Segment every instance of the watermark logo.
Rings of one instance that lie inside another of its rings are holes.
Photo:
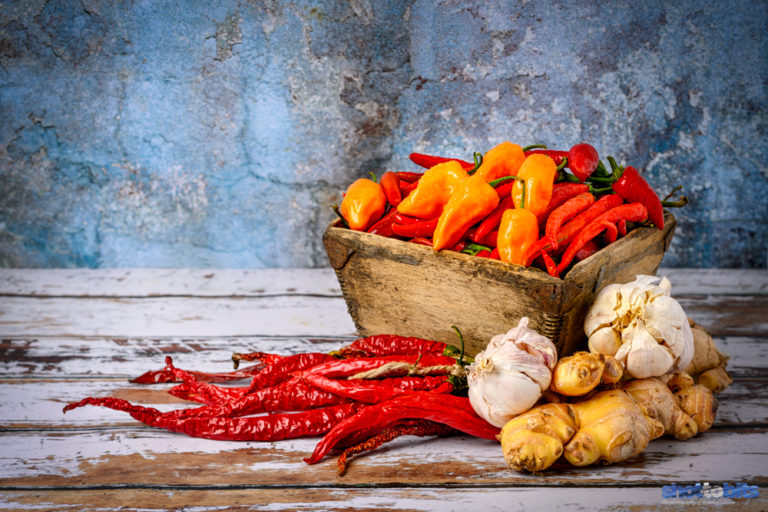
[[[681,485],[673,484],[662,486],[662,498],[666,499],[685,500],[713,500],[738,499],[749,499],[759,497],[759,487],[742,483],[729,484],[731,483],[713,484],[707,482],[690,485]]]

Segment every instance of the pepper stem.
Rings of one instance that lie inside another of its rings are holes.
[[[458,361],[459,366],[463,368],[465,365],[464,361],[465,349],[465,345],[463,336],[461,332],[457,326],[454,325],[450,327],[456,332],[460,342],[461,352]]]
[[[522,148],[523,152],[525,152],[529,151],[533,149],[547,149],[547,146],[542,144],[532,144],[534,145],[529,145]]]
[[[370,171],[369,174],[370,175],[372,180],[374,183],[378,183],[378,179],[376,175],[373,171]]]
[[[556,169],[558,172],[565,168],[566,167],[568,163],[568,158],[564,156],[561,162],[557,167]]]
[[[338,204],[333,204],[332,207],[333,210],[339,218],[344,226],[344,227],[349,228],[349,225],[347,221],[343,216],[341,212]]]
[[[477,152],[473,152],[473,154],[474,168],[466,173],[469,175],[473,175],[479,168],[482,164],[483,159],[483,155],[482,154]]]

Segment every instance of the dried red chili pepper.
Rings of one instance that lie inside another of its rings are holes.
[[[194,371],[189,372],[197,380],[208,382],[226,382],[250,378],[264,369],[265,365],[261,364],[259,365],[254,365],[234,371],[229,372],[213,373]],[[175,376],[173,372],[166,368],[161,370],[148,371],[141,375],[128,381],[132,383],[147,384],[163,383],[182,382],[182,380]]]
[[[395,172],[388,171],[383,174],[379,181],[380,184],[384,191],[387,200],[394,208],[401,202],[402,198],[399,178]]]
[[[335,352],[333,354],[343,358],[400,355],[434,354],[439,355],[455,355],[455,347],[442,342],[415,337],[409,337],[394,335],[375,335],[358,339]]]
[[[497,440],[500,429],[480,418],[472,408],[468,398],[451,395],[438,395],[424,392],[410,394],[363,408],[355,414],[336,424],[317,445],[311,456],[303,460],[309,464],[317,463],[332,449],[347,438],[365,436],[365,438],[375,435],[399,420],[406,419],[424,419],[447,425],[466,434],[484,439]]]
[[[411,354],[400,354],[384,356],[341,359],[323,363],[296,374],[302,377],[308,374],[316,374],[332,379],[346,378],[358,375],[363,372],[378,371],[392,367],[393,371],[378,376],[385,377],[406,375],[425,368],[441,367],[451,367],[456,364],[456,359],[450,356],[432,353],[413,353]]]
[[[352,416],[366,407],[353,402],[292,413],[280,413],[263,416],[230,418],[226,417],[200,417],[182,418],[170,417],[156,409],[135,405],[121,399],[109,397],[103,398],[88,397],[78,402],[69,404],[64,408],[64,412],[87,405],[103,406],[116,410],[127,412],[135,419],[150,426],[184,434],[193,437],[221,440],[252,441],[272,441],[324,434],[341,421]]]
[[[427,392],[437,394],[451,393],[454,389],[447,375],[430,375],[422,377],[394,377],[379,379],[332,379],[319,374],[307,373],[301,377],[306,380],[309,385],[337,396],[367,404],[373,404],[416,392]]]
[[[550,213],[547,218],[545,230],[545,235],[549,241],[550,247],[555,251],[558,247],[558,240],[559,232],[563,224],[589,208],[595,201],[595,197],[588,192],[580,194],[569,199]]]
[[[343,453],[337,458],[337,472],[338,476],[343,476],[346,472],[349,466],[349,457],[374,450],[384,444],[404,435],[423,437],[433,436],[444,437],[457,434],[457,430],[445,425],[426,420],[404,420],[384,430],[378,434],[363,442],[345,449]]]
[[[235,367],[237,369],[241,361],[253,361],[258,360],[266,365],[270,365],[284,358],[285,356],[277,354],[255,351],[257,352],[243,353],[235,353],[231,356]]]
[[[406,224],[402,224],[394,223],[392,226],[392,231],[397,235],[409,238],[422,237],[431,237],[435,230],[439,220],[439,218],[433,218],[435,219],[424,220],[420,220]]]
[[[648,217],[653,224],[661,230],[664,226],[664,216],[662,204],[658,196],[651,186],[647,183],[634,167],[628,166],[624,170],[621,176],[612,186],[613,190],[628,202],[637,202],[642,204],[648,210]]]
[[[644,205],[640,203],[632,203],[618,206],[607,211],[596,218],[586,226],[578,234],[571,242],[568,246],[557,268],[558,273],[562,273],[563,270],[568,267],[577,253],[587,241],[591,240],[607,229],[616,232],[616,223],[622,220],[633,222],[642,222],[648,218],[648,212]]]
[[[476,166],[474,162],[468,162],[460,159],[443,157],[423,154],[419,153],[411,153],[408,158],[417,165],[428,169],[438,164],[453,161],[457,162],[467,171],[474,169]]]
[[[196,402],[207,405],[216,405],[237,399],[243,396],[247,387],[227,387],[217,386],[210,384],[205,388],[205,392],[201,392],[200,383],[196,382],[192,383],[184,382],[175,386],[168,390],[169,394],[178,398]]]

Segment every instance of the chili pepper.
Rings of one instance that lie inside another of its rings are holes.
[[[453,392],[453,386],[446,375],[417,377],[410,376],[368,380],[358,379],[353,380],[328,378],[320,374],[307,373],[302,377],[312,386],[337,396],[363,403],[374,404],[418,391],[440,394]]]
[[[454,190],[460,182],[468,177],[467,173],[456,161],[449,161],[435,166],[426,171],[418,185],[397,207],[398,211],[404,214],[423,219],[431,219],[439,216]]]
[[[423,237],[415,237],[408,240],[410,243],[414,243],[420,245],[429,246],[427,247],[432,247],[432,243],[431,239]]]
[[[577,261],[581,261],[592,255],[597,252],[601,248],[599,244],[593,239],[586,243],[576,254],[574,258]]]
[[[458,183],[449,200],[444,207],[434,232],[433,241],[433,249],[437,251],[454,245],[460,241],[467,229],[478,222],[495,209],[499,202],[499,198],[494,188],[488,184],[483,176],[475,175]]]
[[[547,218],[545,230],[545,235],[549,240],[550,245],[552,249],[558,249],[558,239],[559,231],[563,224],[588,208],[595,202],[595,197],[589,193],[583,193],[569,199],[563,204],[555,209]]]
[[[384,191],[381,185],[369,179],[361,178],[351,184],[348,188],[340,207],[340,212],[349,225],[352,230],[364,231],[384,214],[387,201]]]
[[[603,213],[613,208],[622,204],[623,200],[621,197],[615,194],[609,194],[598,199],[588,209],[575,217],[561,228],[558,243],[559,247],[567,246],[574,237],[590,222]],[[525,256],[525,265],[529,266],[534,259],[540,254],[542,250],[551,250],[548,238],[542,237],[529,247]]]
[[[109,397],[105,398],[88,397],[78,402],[69,404],[64,408],[64,412],[86,405],[96,405],[127,412],[135,419],[150,426],[181,433],[194,437],[221,440],[252,441],[276,441],[307,436],[311,437],[326,433],[335,425],[363,410],[365,406],[353,402],[292,413],[282,413],[263,416],[230,418],[226,417],[194,417],[181,419],[167,416],[156,409],[135,405],[121,399]]]
[[[372,225],[367,231],[368,233],[375,234],[386,237],[390,237],[394,235],[392,227],[395,222],[396,209],[392,209],[377,222]]]
[[[515,181],[512,191],[512,195],[516,208],[524,208],[531,211],[539,220],[546,210],[551,198],[556,170],[556,165],[552,159],[544,155],[533,154],[525,159],[517,175],[522,181]],[[523,207],[523,181],[525,185],[525,198]]]
[[[661,200],[662,207],[668,208],[671,207],[680,207],[685,206],[688,202],[688,198],[682,194],[678,200],[672,201],[670,199],[677,191],[682,189],[682,185],[677,185],[679,186],[674,187],[670,193]]]
[[[400,185],[400,180],[395,172],[388,171],[383,174],[379,181],[388,202],[395,207],[399,204],[402,199]]]
[[[349,458],[352,456],[374,450],[384,444],[403,435],[423,437],[431,436],[446,437],[458,433],[458,431],[446,425],[426,420],[404,420],[387,428],[364,442],[357,444],[345,449],[343,453],[337,458],[337,472],[338,476],[343,476],[347,471],[349,464]]]
[[[418,181],[411,182],[407,182],[401,181],[401,197],[405,197],[411,193],[418,185]]]
[[[237,369],[241,360],[250,361],[258,360],[267,365],[273,364],[284,358],[285,356],[277,354],[255,351],[257,352],[243,353],[235,353],[231,356],[234,364],[234,368]]]
[[[392,231],[397,235],[409,238],[420,237],[431,237],[435,231],[439,221],[439,217],[434,219],[424,220],[418,220],[405,224],[394,223],[392,226]]]
[[[457,162],[464,170],[468,171],[475,168],[474,162],[469,162],[459,159],[436,156],[417,153],[411,153],[408,158],[417,165],[429,169],[437,165],[448,162]]]
[[[514,185],[514,180],[507,180],[495,187],[497,194],[501,200],[505,199],[511,196],[512,189]]]
[[[296,372],[305,370],[327,362],[339,360],[332,355],[318,352],[307,352],[287,356],[280,361],[274,364],[269,366],[259,373],[254,376],[246,392],[249,393],[262,388],[267,388],[285,380]]]
[[[212,385],[207,386],[204,393],[200,392],[199,382],[193,383],[184,382],[175,386],[168,390],[169,394],[175,397],[208,405],[216,405],[237,399],[243,396],[247,387],[224,387]]]
[[[421,392],[410,394],[363,408],[356,414],[336,424],[316,446],[312,456],[303,460],[310,464],[317,463],[332,449],[346,438],[363,434],[367,436],[374,435],[400,419],[424,419],[447,425],[466,434],[485,439],[496,440],[501,430],[479,417],[473,410],[468,398],[451,395],[439,395]]]
[[[456,364],[456,360],[452,357],[445,355],[430,353],[414,353],[410,354],[398,354],[386,356],[353,358],[330,361],[317,365],[298,374],[302,377],[309,374],[321,375],[328,378],[334,379],[351,377],[366,372],[376,371],[382,376],[406,375],[410,373],[421,371],[425,368],[452,367]]]
[[[583,247],[587,241],[591,240],[607,229],[616,229],[615,224],[621,220],[633,222],[642,222],[648,218],[648,212],[643,204],[638,202],[634,203],[621,205],[604,212],[583,228],[573,240],[569,244],[557,268],[559,274],[571,263],[576,253]]]
[[[504,212],[501,220],[498,232],[497,245],[498,251],[501,261],[522,265],[524,264],[526,251],[530,245],[536,242],[539,232],[538,221],[534,213],[527,209],[509,209]]]
[[[627,222],[624,220],[622,220],[617,223],[617,227],[618,235],[624,237],[622,236],[626,236],[627,232]]]
[[[400,355],[433,354],[438,355],[455,355],[454,347],[445,343],[416,337],[409,337],[394,335],[374,335],[365,338],[361,338],[343,347],[333,354],[343,358],[356,357],[372,357],[377,356]]]
[[[567,165],[571,171],[580,181],[584,182],[597,168],[599,161],[599,155],[593,146],[585,143],[580,143],[571,147],[567,155]]]
[[[648,217],[653,224],[661,230],[664,226],[664,214],[660,199],[656,193],[634,167],[628,166],[624,170],[621,176],[612,186],[613,190],[628,202],[638,202],[644,205],[648,212]]]
[[[475,254],[475,256],[485,258],[489,258],[491,254],[491,251],[489,250],[481,250]]]
[[[550,157],[558,168],[567,158],[569,152],[561,150],[537,149],[533,149],[535,150],[526,151],[524,156],[528,157],[532,155],[541,155]]]
[[[541,254],[541,255],[548,273],[553,276],[557,278],[557,266],[554,261],[551,257],[548,252],[544,251]]]
[[[263,370],[265,365],[255,365],[231,372],[211,373],[195,371],[189,372],[195,379],[206,382],[225,382],[250,378],[255,374]],[[148,371],[141,375],[128,381],[132,383],[147,384],[161,383],[182,382],[176,377],[173,372],[167,369]]]
[[[405,215],[395,210],[394,218],[397,224],[408,224],[422,221],[422,219]]]
[[[562,182],[554,184],[551,198],[546,210],[542,217],[546,220],[554,209],[560,206],[567,200],[580,194],[589,192],[589,185],[581,183],[576,183]]]
[[[511,196],[509,196],[502,199],[494,210],[483,219],[475,230],[471,239],[477,243],[482,243],[481,241],[491,232],[496,229],[499,225],[504,212],[508,209],[514,208],[514,202]]]
[[[398,171],[396,174],[400,181],[402,186],[403,183],[413,183],[419,181],[423,175],[423,173],[407,172],[402,172]]]
[[[474,175],[482,177],[486,182],[490,182],[502,177],[509,176],[516,176],[525,158],[525,154],[520,146],[509,141],[505,141],[486,152],[482,159],[482,163],[477,170]]]
[[[499,260],[500,258],[499,252],[497,247],[492,250],[490,255],[489,256],[490,259],[494,259]]]

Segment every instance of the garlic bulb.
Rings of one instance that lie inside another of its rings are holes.
[[[630,283],[608,285],[599,292],[586,316],[584,325],[590,351],[611,355],[621,362],[626,372],[636,378],[644,378],[664,375],[671,371],[684,369],[691,361],[694,353],[693,336],[686,314],[678,302],[670,296],[671,284],[668,279],[654,276],[639,275]]]
[[[501,427],[512,418],[530,409],[539,399],[543,391],[549,387],[553,370],[557,361],[557,352],[553,343],[546,337],[529,328],[527,317],[523,317],[517,326],[506,333],[494,336],[485,349],[475,357],[475,362],[469,366],[468,383],[469,388],[468,395],[474,410],[491,424]]]

